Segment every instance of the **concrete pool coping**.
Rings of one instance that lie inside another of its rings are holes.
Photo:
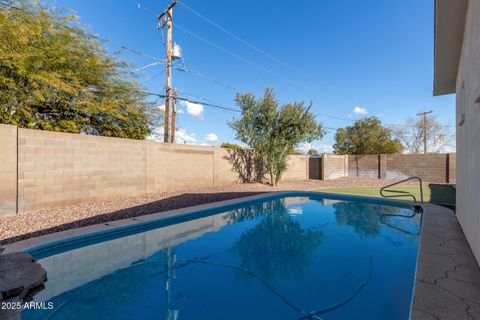
[[[164,220],[191,216],[195,212],[203,212],[207,210],[216,210],[230,206],[285,196],[289,197],[315,195],[321,194],[327,198],[335,200],[353,200],[380,203],[387,205],[408,206],[420,205],[424,212],[417,267],[412,313],[411,319],[418,320],[443,319],[480,319],[480,269],[474,257],[455,216],[451,210],[437,205],[359,196],[344,195],[319,192],[297,191],[288,191],[263,194],[178,209],[74,229],[46,235],[21,241],[5,246],[4,254],[14,252],[23,251],[53,243],[75,238],[80,239],[87,235],[100,234],[107,234],[117,230]]]

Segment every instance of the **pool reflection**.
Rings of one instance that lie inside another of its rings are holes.
[[[418,247],[416,232],[419,227],[417,214],[411,210],[374,204],[293,197],[257,203],[233,210],[75,249],[39,259],[48,273],[46,288],[35,299],[39,301],[54,301],[54,310],[31,310],[23,312],[23,319],[144,319],[159,318],[168,320],[187,319],[307,319],[312,312],[326,319],[347,319],[358,313],[371,320],[387,319],[398,320],[408,318],[416,254]],[[383,238],[394,239],[395,243],[387,241]],[[369,303],[374,298],[376,305]]]

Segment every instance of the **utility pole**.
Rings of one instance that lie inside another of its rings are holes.
[[[417,114],[417,116],[423,116],[423,132],[424,150],[424,154],[427,154],[427,120],[426,115],[431,113],[434,111],[429,111],[427,112],[422,112]]]
[[[171,133],[170,135],[171,139],[171,143],[175,143],[175,139],[176,121],[176,104],[177,94],[176,89],[173,90],[172,107],[172,116]]]
[[[178,0],[174,0],[157,18],[159,22],[159,28],[167,27],[166,59],[166,81],[165,106],[164,129],[164,142],[168,144],[169,140],[170,103],[171,79],[171,74],[172,52],[172,22],[173,8],[176,4]]]

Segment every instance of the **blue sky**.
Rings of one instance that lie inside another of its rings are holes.
[[[261,95],[266,87],[273,87],[281,104],[298,100],[311,101],[318,120],[331,129],[349,125],[351,120],[367,115],[376,115],[386,124],[400,124],[420,111],[433,110],[443,124],[454,125],[454,96],[432,97],[433,65],[433,27],[434,1],[398,0],[277,1],[269,0],[222,1],[206,0],[201,1],[185,0],[184,4],[268,54],[264,55],[211,25],[180,4],[174,10],[174,41],[182,46],[185,66],[210,78],[173,70],[173,86],[179,89],[179,96],[209,99],[213,103],[236,108],[234,101],[235,91],[229,87]],[[120,49],[116,44],[120,44],[147,54],[164,59],[165,53],[161,31],[157,30],[155,15],[168,5],[168,0],[83,0],[50,0],[55,6],[73,9],[80,17],[80,22],[93,32],[112,41],[108,49],[120,51],[122,57],[139,67],[153,63],[149,58]],[[180,135],[191,142],[217,144],[224,142],[235,142],[234,135],[226,123],[238,114],[204,106],[202,115],[198,107],[181,105],[182,112],[178,116],[178,125],[181,129]],[[162,92],[165,84],[164,65],[156,65],[139,71],[139,79],[149,91]],[[328,150],[333,143],[334,131],[329,129],[322,141],[316,141],[312,145],[321,150]],[[194,37],[192,32],[217,46],[213,46]]]

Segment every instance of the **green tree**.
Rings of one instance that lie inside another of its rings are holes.
[[[270,282],[277,276],[292,276],[301,277],[308,273],[315,251],[323,242],[325,238],[324,234],[320,231],[301,227],[299,222],[289,216],[285,205],[280,199],[253,206],[247,210],[240,211],[233,213],[233,221],[243,221],[251,219],[261,219],[254,227],[242,233],[232,248],[232,252],[236,254],[241,260],[241,267],[248,269],[262,277],[265,281]]]
[[[104,49],[96,36],[90,34],[74,23],[77,18],[66,11],[48,8],[37,1],[15,0],[1,4],[0,20],[0,123],[16,125],[25,128],[141,139],[150,133],[152,127],[158,124],[160,117],[156,104],[149,102],[131,73],[127,72],[129,65]]]
[[[256,153],[264,165],[270,177],[271,184],[276,186],[281,178],[282,173],[286,170],[289,152],[298,144],[304,142],[309,142],[323,137],[324,133],[322,125],[316,122],[315,117],[310,110],[311,106],[305,106],[303,102],[296,102],[279,107],[279,103],[275,98],[273,89],[266,89],[263,97],[257,99],[253,94],[237,94],[236,98],[236,102],[241,109],[241,117],[232,121],[229,125],[236,133],[236,138],[255,150]]]
[[[241,150],[243,149],[240,145],[231,143],[222,143],[220,147],[223,148],[225,148],[233,150]]]
[[[376,117],[369,117],[355,121],[353,125],[338,129],[335,135],[335,139],[334,150],[335,154],[348,154],[352,155],[371,154],[385,154],[400,153],[403,149],[401,142],[397,139],[392,138],[392,134],[391,130],[382,126],[381,121]]]
[[[319,154],[319,152],[315,149],[311,148],[313,149],[309,149],[307,153],[309,156],[318,156]]]

